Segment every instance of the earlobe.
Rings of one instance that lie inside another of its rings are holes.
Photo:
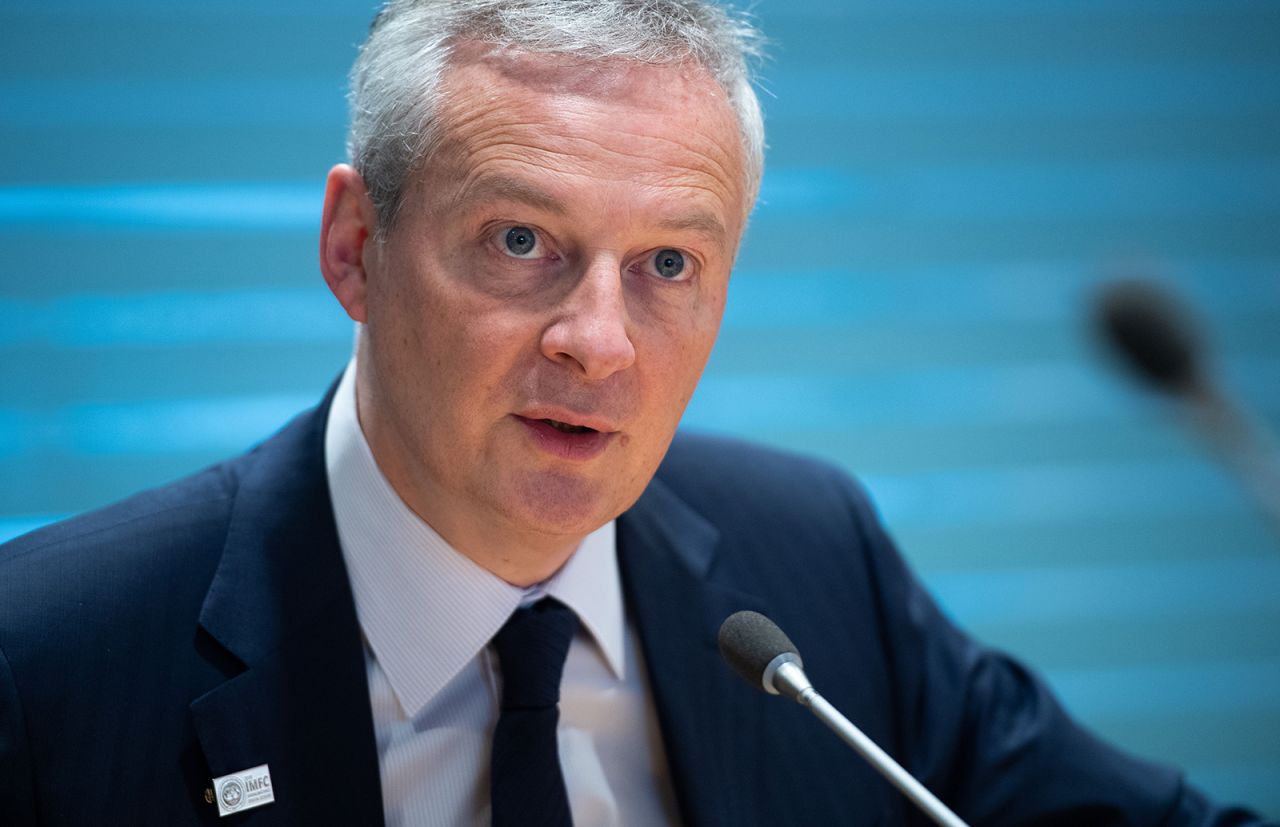
[[[374,237],[376,214],[361,176],[350,165],[340,164],[331,169],[327,178],[320,239],[320,267],[327,285],[351,318],[358,322],[365,322],[368,273],[367,244]]]

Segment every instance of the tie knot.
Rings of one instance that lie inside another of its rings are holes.
[[[545,598],[531,607],[517,609],[493,639],[502,674],[502,710],[555,707],[559,701],[560,685],[566,656],[577,626],[577,618],[573,611],[553,598]]]

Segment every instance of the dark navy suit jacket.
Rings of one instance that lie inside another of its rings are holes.
[[[0,825],[374,825],[383,823],[378,765],[359,629],[330,506],[323,454],[326,402],[248,454],[171,485],[28,535],[0,548]],[[907,570],[851,479],[824,465],[729,441],[679,436],[652,484],[617,524],[627,609],[640,633],[678,802],[687,825],[880,825],[924,823],[892,788],[799,707],[754,691],[722,666],[714,644],[719,623],[731,612],[749,607],[774,617],[805,654],[807,671],[828,698],[971,824],[1199,825],[1248,823],[1248,814],[1214,809],[1173,771],[1119,754],[1072,724],[1035,676],[954,630]],[[270,768],[276,803],[221,819],[205,794],[212,778],[266,763]]]

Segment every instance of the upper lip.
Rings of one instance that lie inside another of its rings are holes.
[[[612,433],[618,429],[615,423],[603,417],[552,406],[540,406],[520,411],[516,415],[526,419],[535,420],[551,420],[573,426],[590,428],[596,431],[604,433]]]

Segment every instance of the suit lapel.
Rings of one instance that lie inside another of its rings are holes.
[[[202,628],[246,668],[191,704],[192,720],[213,778],[268,763],[276,802],[244,813],[243,819],[255,823],[383,824],[380,781],[360,632],[332,514],[323,455],[324,424],[332,391],[319,408],[300,417],[253,453],[238,489],[223,555],[199,617]]]
[[[314,411],[303,415],[256,451],[238,489],[224,552],[201,613],[201,627],[244,668],[191,704],[192,720],[212,778],[268,763],[277,800],[226,822],[383,824],[381,786],[359,626],[332,515],[322,446],[329,397]],[[715,639],[721,621],[735,610],[765,608],[750,595],[715,582],[714,564],[720,533],[656,478],[618,524],[619,558],[627,604],[637,623],[676,794],[685,823],[693,826],[754,824],[759,818],[743,788],[759,770],[760,745],[750,742],[759,698],[734,684],[738,679],[720,662]]]
[[[721,663],[716,641],[719,625],[732,612],[747,608],[760,610],[759,602],[747,594],[716,584],[711,574],[720,534],[659,480],[655,479],[635,506],[618,521],[618,550],[627,605],[635,616],[663,735],[666,754],[683,819],[689,825],[738,825],[755,823],[757,814],[750,812],[750,797],[741,792],[758,767],[758,750],[743,737],[753,712],[743,700],[756,700],[747,693],[731,691],[737,678]]]

